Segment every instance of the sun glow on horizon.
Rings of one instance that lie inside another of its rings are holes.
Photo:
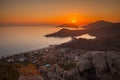
[[[76,21],[77,20],[72,20],[72,23],[75,23]]]

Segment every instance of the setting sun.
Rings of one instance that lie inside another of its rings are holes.
[[[72,20],[72,23],[75,23],[76,21],[77,20]]]

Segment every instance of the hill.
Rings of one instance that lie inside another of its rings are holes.
[[[96,22],[88,24],[89,25],[83,26],[82,27],[86,28],[81,30],[80,29],[76,30],[72,30],[66,29],[64,28],[60,30],[57,32],[45,35],[47,37],[64,37],[75,36],[79,36],[85,34],[89,34],[97,37],[98,38],[105,37],[103,38],[107,37],[107,38],[112,36],[112,37],[117,35],[118,36],[120,32],[119,29],[120,31],[120,23],[114,23],[103,21],[96,21]]]
[[[91,40],[81,39],[82,38],[75,40],[77,41],[71,42],[69,44],[69,42],[61,44],[62,45],[56,46],[59,48],[65,47],[66,48],[77,48],[81,49],[96,50],[105,50],[103,51],[110,50],[119,50],[120,48],[120,23],[114,23],[103,21],[96,21],[96,22],[88,24],[89,25],[83,26],[86,28],[82,30],[72,30],[66,29],[64,28],[57,32],[50,34],[46,35],[46,37],[68,37],[73,36],[71,37],[78,36],[85,34],[89,34],[93,36],[96,36],[96,39]]]

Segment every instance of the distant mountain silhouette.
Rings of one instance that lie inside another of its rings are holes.
[[[90,29],[101,28],[109,26],[115,23],[108,22],[103,20],[100,20],[92,23],[87,24],[89,25],[81,26],[88,29]]]
[[[75,36],[79,36],[85,34],[89,34],[93,36],[96,36],[96,39],[91,40],[83,39],[80,38],[72,42],[63,43],[63,44],[56,46],[59,48],[63,47],[68,48],[77,48],[91,50],[105,50],[103,51],[110,50],[119,50],[120,48],[120,23],[114,23],[103,21],[96,21],[96,22],[88,24],[88,25],[82,27],[86,28],[82,30],[72,30],[66,29],[64,28],[57,32],[50,34],[46,35],[46,37],[66,37],[70,36],[74,37]]]
[[[85,33],[98,37],[96,38],[107,37],[105,36],[110,37],[113,35],[118,35],[116,34],[120,33],[119,29],[120,31],[120,23],[114,23],[108,22],[101,20],[99,21],[97,21],[93,23],[91,23],[85,26],[82,26],[86,29],[78,30],[72,30],[66,29],[64,28],[60,30],[57,32],[45,35],[47,36],[45,37],[64,37],[75,36],[79,36],[83,34],[87,34]]]
[[[78,36],[86,33],[85,30],[80,30],[82,31],[78,30],[71,30],[64,28],[62,29],[57,32],[45,35],[47,37],[65,37],[74,36]]]
[[[62,27],[73,28],[79,28],[79,26],[75,24],[63,24],[56,26],[58,27]]]

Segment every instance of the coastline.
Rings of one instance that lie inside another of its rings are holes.
[[[37,49],[27,50],[20,52],[10,54],[2,56],[0,56],[0,60],[2,58],[10,57],[16,55],[27,54],[31,53],[35,53],[35,52],[43,50],[48,49],[52,47],[55,47],[56,45],[57,44],[53,45],[50,45],[47,47]]]

